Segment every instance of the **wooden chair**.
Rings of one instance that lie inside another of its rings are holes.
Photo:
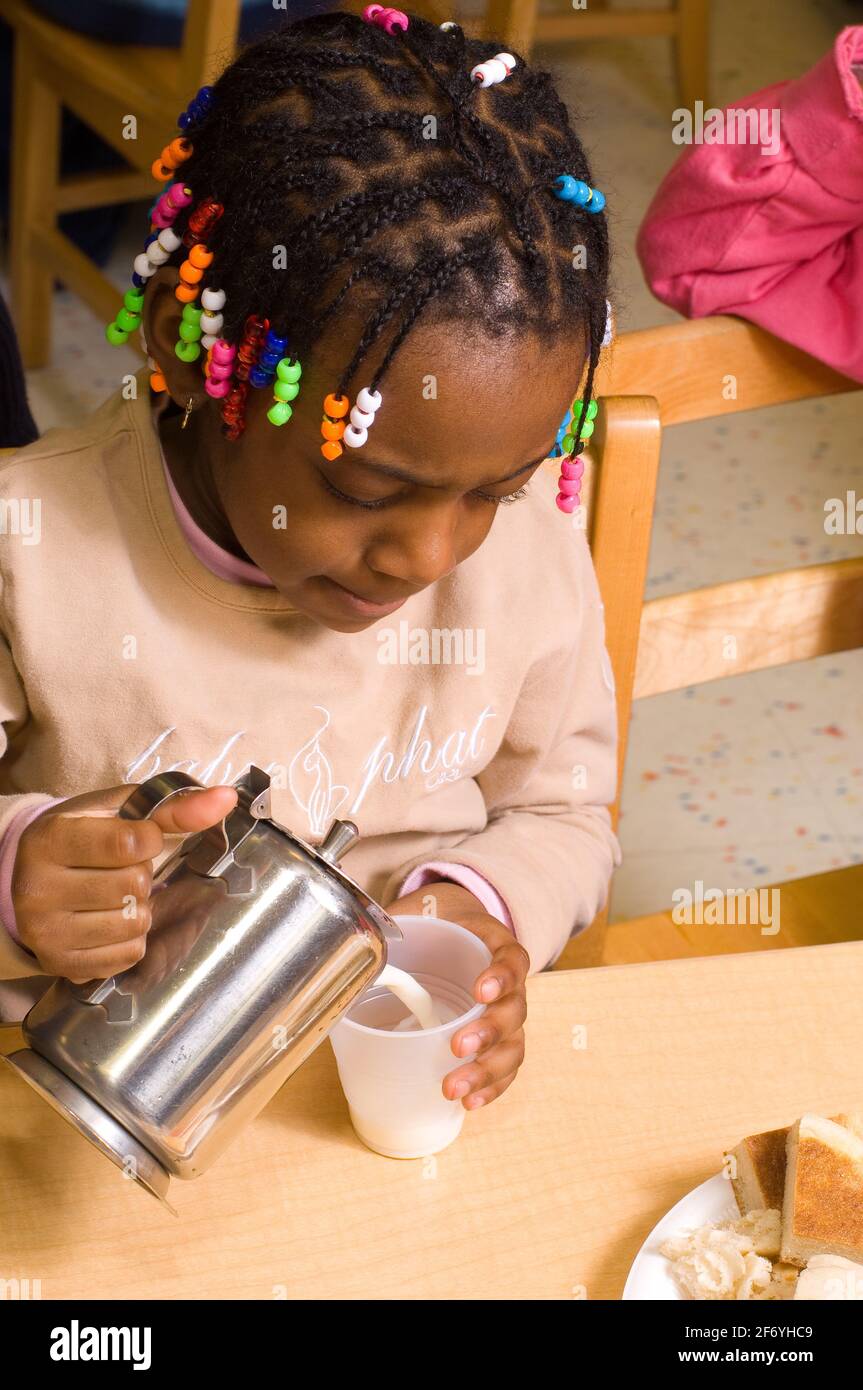
[[[604,0],[590,0],[584,9],[575,10],[570,4],[567,12],[544,14],[540,12],[540,0],[489,0],[485,17],[485,30],[491,37],[502,37],[507,44],[529,57],[533,44],[605,38],[638,38],[665,36],[672,38],[680,101],[691,110],[696,100],[707,102],[709,41],[709,0],[670,0],[667,8],[633,9],[615,8]]]
[[[765,406],[857,390],[863,387],[746,321],[722,315],[624,335],[602,359],[595,384],[600,408],[585,476],[592,478],[587,498],[589,532],[606,614],[608,648],[616,679],[620,737],[619,772],[623,772],[631,701],[725,677],[848,650],[863,645],[863,557],[730,582],[642,603],[661,428]],[[762,935],[758,926],[677,926],[667,911],[606,927],[605,914],[565,949],[557,969],[783,947],[863,938],[863,864],[781,884],[781,931],[775,936]],[[731,632],[737,637],[737,654],[729,658],[723,639]],[[721,387],[733,377],[737,385],[736,398],[725,400]]]
[[[60,213],[144,199],[154,200],[159,188],[149,171],[153,160],[176,129],[177,116],[201,85],[211,81],[234,53],[241,0],[189,0],[181,49],[108,44],[61,27],[32,10],[25,0],[0,0],[0,17],[14,29],[14,90],[12,156],[10,276],[12,308],[26,369],[45,365],[50,357],[53,283],[57,276],[106,323],[114,317],[119,301],[116,287],[57,227]],[[130,170],[60,179],[59,170],[61,106],[67,106],[130,163]],[[137,139],[124,139],[124,116],[137,119]]]

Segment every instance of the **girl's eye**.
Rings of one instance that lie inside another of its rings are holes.
[[[352,497],[338,489],[324,474],[319,472],[319,476],[324,487],[331,495],[348,504],[370,510],[378,510],[394,504],[398,500],[398,496],[370,501],[365,501]],[[509,504],[518,501],[527,495],[527,484],[511,494],[498,497],[480,492],[469,494],[493,505]]]

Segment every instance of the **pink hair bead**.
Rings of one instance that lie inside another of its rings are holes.
[[[230,377],[223,379],[215,379],[212,370],[212,363],[211,365],[211,374],[205,382],[205,390],[210,397],[218,399],[225,397],[232,388],[232,383]]]
[[[578,479],[582,477],[584,472],[584,462],[580,459],[576,461],[566,460],[561,464],[561,477],[568,479]]]
[[[212,350],[212,360],[217,363],[231,364],[236,356],[236,347],[223,339],[219,339],[214,346]]]
[[[163,196],[167,200],[170,207],[180,210],[188,206],[193,200],[193,194],[191,189],[185,186],[175,184],[170,187]]]
[[[409,29],[409,18],[405,13],[397,9],[386,8],[377,21],[385,30],[388,34],[392,35],[397,28],[405,32]]]
[[[581,483],[579,479],[572,479],[561,476],[558,481],[559,492],[564,495],[571,496],[578,496],[581,489]]]
[[[369,4],[364,9],[362,13],[362,19],[369,24],[375,22],[376,16],[382,13],[385,7],[379,4]]]
[[[576,508],[579,503],[579,499],[575,496],[568,496],[558,492],[556,499],[556,504],[560,510],[566,513],[572,513]]]
[[[215,380],[224,380],[230,378],[233,373],[233,365],[219,362],[211,360],[208,370],[208,374]]]

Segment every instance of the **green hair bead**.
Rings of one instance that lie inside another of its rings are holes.
[[[201,307],[189,303],[184,306],[182,313],[182,319],[188,324],[198,325],[202,316],[203,310]]]
[[[113,345],[122,345],[128,341],[129,333],[119,328],[116,322],[113,322],[105,327],[105,335],[109,343]]]
[[[279,362],[276,369],[279,380],[289,384],[296,384],[300,379],[302,371],[299,361],[291,362],[289,358],[282,358]]]
[[[188,344],[197,343],[202,336],[202,331],[200,325],[188,322],[181,322],[179,325],[179,335],[181,340]]]
[[[119,329],[127,333],[135,331],[140,326],[140,315],[136,313],[130,312],[127,308],[123,307],[119,311],[116,317],[115,322]]]
[[[175,353],[181,360],[187,363],[191,363],[195,361],[200,357],[201,351],[201,346],[199,342],[195,341],[183,341],[182,339],[175,344]]]
[[[133,313],[139,313],[142,309],[144,301],[144,293],[131,288],[130,290],[125,293],[123,302],[126,309]]]
[[[596,401],[591,401],[588,406],[586,419],[593,420],[597,414],[598,406]]]
[[[572,433],[565,435],[561,443],[562,451],[567,454],[571,454],[573,452],[575,445],[575,437]]]
[[[298,384],[277,379],[273,386],[273,393],[277,400],[281,402],[288,402],[294,400],[299,393],[300,388]]]
[[[590,438],[594,431],[594,421],[588,418],[582,427],[580,437],[584,440]]]
[[[292,408],[286,401],[277,400],[270,408],[267,412],[267,417],[270,422],[277,426],[284,425],[290,419],[293,413]]]

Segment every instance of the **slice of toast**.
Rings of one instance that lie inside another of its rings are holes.
[[[737,1205],[742,1216],[759,1209],[782,1209],[785,1179],[787,1138],[790,1129],[786,1127],[746,1137],[729,1153],[733,1161],[731,1181]]]
[[[815,1254],[838,1255],[856,1262],[863,1260],[863,1138],[843,1125],[817,1115],[806,1114],[791,1128],[788,1135],[785,1185],[782,1212],[781,1260],[802,1266]]]
[[[738,1208],[742,1216],[756,1209],[783,1209],[787,1142],[790,1126],[746,1137],[727,1155],[733,1159],[731,1182]],[[855,1113],[832,1116],[834,1123],[841,1125],[863,1139],[863,1116]]]

